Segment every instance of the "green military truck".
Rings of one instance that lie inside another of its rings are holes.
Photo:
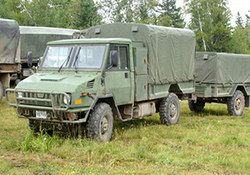
[[[3,95],[4,97],[4,90],[10,86],[10,81],[12,74],[19,72],[21,70],[20,57],[20,49],[19,45],[20,35],[19,26],[17,22],[13,20],[1,19],[0,20],[0,100],[1,102]]]
[[[243,114],[244,107],[249,107],[250,83],[250,75],[247,70],[250,70],[250,55],[236,54],[221,53],[205,52],[197,52],[195,60],[195,90],[196,100],[189,100],[189,107],[191,111],[201,112],[207,102],[210,103],[214,102],[219,103],[226,103],[229,115],[234,115],[239,116]]]
[[[51,41],[67,39],[71,39],[74,32],[79,32],[78,30],[70,29],[59,28],[45,27],[24,26],[20,26],[20,42],[21,58],[22,68],[21,72],[18,76],[18,79],[23,79],[31,75],[32,74],[32,70],[30,69],[31,65],[37,66],[38,60],[41,56],[42,57],[45,50],[48,42]],[[32,63],[28,63],[28,52],[32,52]]]
[[[114,23],[90,28],[85,35],[86,39],[77,39],[49,42],[39,69],[37,73],[20,82],[14,90],[8,89],[6,92],[7,100],[10,105],[17,107],[18,117],[29,119],[31,129],[37,131],[37,124],[44,128],[48,128],[52,126],[56,129],[62,130],[71,126],[81,126],[87,122],[87,136],[103,141],[110,141],[113,128],[113,120],[116,119],[123,121],[127,121],[136,118],[140,118],[159,112],[161,123],[169,125],[178,123],[180,112],[180,104],[179,100],[185,97],[189,98],[194,91],[194,73],[195,35],[191,30],[161,27],[141,24],[134,24]],[[15,93],[16,100],[16,104],[9,102],[8,95],[11,91]]]

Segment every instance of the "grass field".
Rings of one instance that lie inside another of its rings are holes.
[[[16,109],[8,106],[4,97],[0,105],[0,174],[37,174],[41,175],[46,174],[89,174],[93,175],[100,174],[168,174],[172,175],[183,174],[250,174],[250,111],[247,107],[241,117],[234,117],[228,116],[226,105],[218,104],[207,104],[202,114],[198,114],[191,112],[188,108],[187,101],[182,101],[180,121],[178,125],[168,127],[160,124],[159,116],[147,117],[141,120],[135,120],[123,123],[119,121],[115,122],[114,131],[111,142],[107,143],[101,143],[96,141],[92,141],[79,137],[75,138],[56,135],[52,137],[45,135],[33,136],[29,129],[27,120],[17,118]]]

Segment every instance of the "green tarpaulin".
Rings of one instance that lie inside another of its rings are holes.
[[[196,42],[195,39],[195,34],[190,30],[156,26],[150,25],[139,24],[119,23],[115,23],[111,24],[103,25],[93,27],[89,29],[86,34],[86,38],[129,38],[134,42],[139,41],[143,42],[145,46],[148,50],[148,65],[149,83],[156,84],[172,83],[183,82],[193,80],[194,63],[195,47]]]
[[[221,53],[205,52],[198,52],[196,53],[195,64],[195,82],[200,83],[226,84],[233,83],[250,83],[250,55],[236,54]]]
[[[47,42],[57,40],[67,39],[71,39],[73,33],[78,31],[79,30],[69,29],[58,28],[44,27],[24,26],[20,26],[21,42],[21,56],[22,60],[27,58],[27,53],[31,51],[32,52],[32,56],[34,59],[43,56],[44,50],[45,52]]]
[[[19,27],[18,23],[15,21],[14,20],[0,19],[0,63],[3,64],[14,64],[18,62],[20,62],[20,58],[19,43],[20,36]]]

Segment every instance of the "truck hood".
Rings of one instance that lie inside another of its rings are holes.
[[[37,73],[29,77],[22,81],[17,85],[16,89],[22,90],[26,90],[47,91],[61,91],[65,92],[70,93],[74,92],[80,85],[83,89],[83,84],[88,82],[96,78],[101,75],[101,73],[95,72],[83,72],[85,73],[71,74],[51,73]]]

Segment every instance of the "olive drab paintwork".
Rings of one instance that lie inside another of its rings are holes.
[[[20,35],[19,26],[17,22],[13,20],[1,19],[0,20],[0,64],[13,64],[20,63],[20,57],[19,45]]]
[[[56,28],[48,27],[44,27],[24,26],[20,26],[21,44],[21,59],[27,59],[27,52],[31,51],[33,59],[37,60],[35,59],[42,57],[46,48],[46,44],[51,41],[61,40],[66,39],[71,39],[73,33],[78,31],[79,30],[70,29]]]
[[[0,19],[0,101],[1,101],[4,94],[4,90],[10,86],[10,79],[13,73],[17,73],[21,71],[20,52],[20,35],[19,26],[17,22],[13,20],[4,19]]]
[[[22,26],[20,26],[20,42],[21,56],[22,68],[23,68],[21,77],[26,77],[31,75],[30,69],[28,65],[27,64],[28,60],[27,55],[28,52],[32,52],[32,61],[34,66],[37,66],[38,58],[42,57],[46,48],[47,43],[51,41],[61,40],[66,39],[71,39],[74,32],[79,32],[79,30],[71,29],[58,28],[46,27],[23,26]]]
[[[98,138],[103,141],[108,141],[111,137],[113,125],[113,119],[117,119],[125,121],[150,115],[153,115],[156,111],[160,112],[161,123],[169,125],[178,123],[180,112],[180,107],[179,98],[190,97],[194,90],[194,79],[193,75],[194,67],[193,58],[195,51],[195,37],[193,32],[189,30],[152,26],[141,24],[126,24],[116,23],[114,24],[104,25],[98,26],[88,29],[84,39],[61,40],[57,41],[49,42],[44,55],[40,66],[38,72],[19,83],[14,90],[10,89],[6,90],[6,97],[8,104],[17,107],[18,117],[27,118],[33,123],[42,124],[52,124],[60,130],[62,125],[69,127],[65,124],[74,124],[88,122],[88,135],[93,138]],[[16,104],[9,103],[8,95],[11,92],[15,92]]]
[[[228,105],[228,111],[229,115],[241,115],[245,107],[249,107],[250,83],[250,55],[238,54],[225,53],[207,52],[197,52],[195,59],[195,91],[196,101],[189,100],[189,105],[190,109],[197,112],[201,112],[207,102],[224,103]]]

